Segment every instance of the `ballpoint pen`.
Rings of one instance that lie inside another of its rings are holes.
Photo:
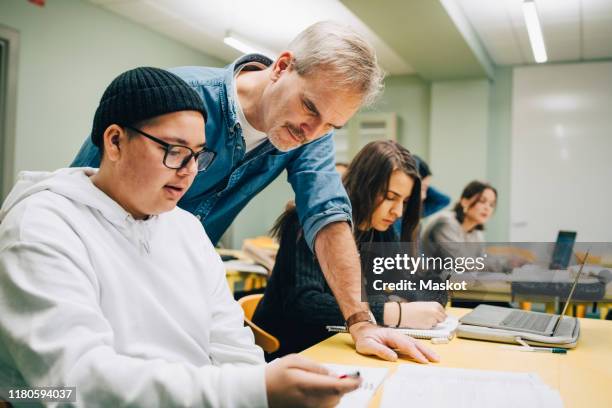
[[[523,346],[511,346],[501,346],[502,348],[510,350],[522,351],[529,352],[542,352],[560,354],[566,354],[568,350],[561,348],[536,347],[530,346],[527,347]]]

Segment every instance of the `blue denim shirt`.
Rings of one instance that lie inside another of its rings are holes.
[[[206,129],[206,145],[217,153],[215,160],[206,171],[198,173],[192,185],[177,205],[194,214],[202,223],[212,242],[216,243],[238,214],[252,198],[278,177],[283,170],[287,169],[287,178],[293,188],[299,217],[308,244],[312,250],[316,234],[330,222],[343,221],[351,222],[351,206],[338,174],[335,170],[335,148],[331,133],[289,152],[280,152],[267,140],[245,155],[245,143],[237,116],[237,103],[234,99],[234,72],[243,64],[256,61],[268,66],[273,62],[262,55],[250,54],[240,58],[225,68],[195,67],[182,67],[170,69],[195,89],[202,98],[208,114]],[[88,136],[71,166],[99,167],[101,153]]]

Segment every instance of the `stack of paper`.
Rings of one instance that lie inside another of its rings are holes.
[[[381,408],[388,408],[402,406],[454,408],[469,407],[492,407],[501,408],[506,407],[561,408],[563,404],[558,392],[542,382],[538,375],[534,373],[521,373],[466,369],[445,368],[428,366],[402,365],[392,377],[385,382]]]
[[[345,374],[350,374],[359,371],[362,382],[360,388],[344,395],[337,407],[344,408],[357,408],[361,407],[366,408],[388,372],[388,368],[378,368],[354,366],[349,365],[327,364],[323,364],[332,372],[339,376]]]

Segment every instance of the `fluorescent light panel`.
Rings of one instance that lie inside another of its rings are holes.
[[[227,45],[243,53],[256,53],[265,55],[272,58],[274,57],[274,54],[262,47],[258,47],[239,37],[235,34],[231,32],[228,32],[223,41]]]
[[[532,50],[536,63],[542,63],[547,61],[547,55],[544,40],[540,23],[537,12],[536,6],[534,0],[525,0],[523,3],[523,12]]]
[[[246,53],[260,53],[256,48],[252,47],[233,37],[229,36],[228,36],[224,38],[224,43],[229,46],[241,52]]]

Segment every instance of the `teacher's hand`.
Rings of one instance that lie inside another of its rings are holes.
[[[399,354],[408,356],[418,362],[426,364],[429,362],[439,362],[439,357],[436,353],[409,336],[400,333],[390,328],[381,327],[368,322],[361,322],[355,324],[350,327],[350,333],[352,336],[358,353],[366,355],[375,355],[383,359],[391,361],[396,361]]]

